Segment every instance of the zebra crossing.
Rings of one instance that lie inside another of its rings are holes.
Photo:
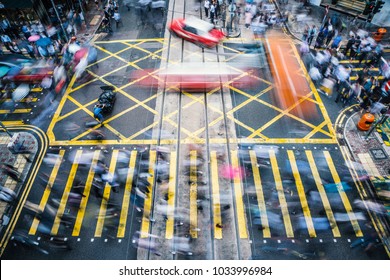
[[[28,202],[36,204],[39,213],[51,212],[44,221],[40,215],[35,215],[29,225],[29,235],[39,235],[43,233],[72,237],[104,238],[109,234],[119,239],[129,236],[130,225],[133,221],[146,237],[156,222],[151,219],[155,210],[155,196],[159,188],[166,188],[167,194],[165,219],[161,222],[165,229],[165,239],[172,239],[175,234],[175,218],[173,214],[177,206],[176,194],[177,190],[176,179],[179,175],[187,176],[190,182],[188,200],[180,202],[181,206],[188,209],[187,215],[191,225],[188,233],[194,238],[199,238],[204,230],[212,230],[214,239],[224,239],[225,227],[217,226],[226,223],[223,206],[227,204],[232,205],[234,219],[237,221],[239,239],[253,238],[253,228],[261,228],[256,234],[265,239],[281,236],[288,238],[319,238],[330,235],[336,239],[352,232],[354,237],[363,237],[362,220],[363,210],[356,207],[353,201],[360,198],[349,172],[341,162],[342,157],[339,150],[330,148],[307,149],[298,151],[292,148],[282,149],[266,148],[260,154],[254,150],[232,150],[230,154],[230,166],[244,171],[242,175],[230,177],[231,198],[219,189],[222,182],[221,167],[217,151],[210,151],[207,179],[201,188],[209,188],[211,197],[205,200],[199,196],[200,186],[196,163],[196,151],[189,151],[190,170],[187,175],[177,174],[179,162],[176,151],[170,151],[167,162],[168,182],[162,183],[158,181],[159,172],[157,167],[161,159],[156,150],[127,150],[119,148],[108,151],[83,147],[78,149],[61,148],[54,152],[50,164],[43,164],[38,176],[48,178],[42,181],[37,177],[35,182],[44,182],[43,189],[38,200]],[[112,182],[104,182],[100,197],[96,195],[95,181],[99,176],[95,167],[104,154],[107,165],[107,173],[115,176],[120,182],[119,187],[114,187]],[[137,201],[135,190],[141,172],[147,173],[148,189],[143,201]],[[198,229],[201,217],[199,204],[210,203],[211,214],[210,227]],[[116,205],[119,211],[112,216],[111,205]],[[75,197],[74,193],[81,186],[81,196]]]

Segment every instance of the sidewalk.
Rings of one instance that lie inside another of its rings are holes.
[[[364,164],[370,163],[372,170],[368,170],[367,174],[375,176],[390,176],[390,147],[384,144],[381,136],[375,130],[366,141],[365,137],[366,133],[357,129],[357,124],[360,120],[361,114],[353,110],[354,114],[345,114],[346,121],[344,123],[343,132],[338,132],[343,134],[346,142],[348,142],[348,147],[350,151],[354,156],[356,160]],[[311,25],[321,26],[325,12],[323,7],[310,6],[310,14],[306,16],[304,22],[293,21],[289,20],[286,25],[288,30],[296,39],[301,40],[303,33],[306,24]],[[287,11],[290,13],[290,18],[297,18],[297,13],[303,10],[297,8],[301,4],[297,1],[290,0],[287,4],[283,5],[279,4],[279,1],[275,1],[276,6],[282,15]],[[386,156],[386,160],[378,160],[374,158],[374,153],[377,157],[379,152]],[[334,11],[330,11],[330,15],[339,13]],[[348,34],[347,29],[342,34]],[[373,29],[377,27],[371,26],[369,27]],[[377,149],[378,149],[377,153],[373,152]],[[382,153],[379,149],[384,150]]]
[[[306,9],[299,7],[302,5],[299,1],[289,0],[287,4],[280,4],[278,0],[275,0],[274,3],[281,14],[289,13],[289,17],[286,26],[288,30],[296,39],[301,40],[302,38],[304,29],[306,25],[312,26],[315,25],[318,29],[322,26],[325,14],[325,8],[320,6],[311,5]],[[379,27],[361,19],[357,19],[353,24],[353,16],[348,16],[334,10],[330,10],[327,19],[330,18],[337,22],[336,30],[341,30],[342,39],[342,47],[346,44],[351,30],[355,32],[358,28],[368,31],[371,35],[376,32]],[[383,38],[381,43],[386,47],[390,47],[389,34],[386,34]]]
[[[16,199],[10,202],[0,200],[0,236],[3,236],[3,229],[7,226],[16,206],[18,205],[18,201],[25,186],[25,184],[30,175],[30,170],[34,163],[34,159],[38,149],[38,142],[34,135],[28,132],[19,132],[21,139],[25,139],[23,145],[30,154],[12,154],[6,145],[10,142],[10,136],[0,127],[0,162],[9,164],[15,167],[20,174],[20,181],[18,182],[2,172],[0,174],[0,184],[2,188],[8,188],[16,193]],[[16,134],[16,130],[12,130],[12,134]],[[27,161],[26,157],[31,160]]]

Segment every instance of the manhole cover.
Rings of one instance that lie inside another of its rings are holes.
[[[387,156],[384,150],[379,148],[377,149],[371,149],[369,150],[371,154],[374,158],[376,160],[382,160],[387,158]]]

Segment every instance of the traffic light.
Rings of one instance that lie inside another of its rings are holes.
[[[377,1],[373,11],[374,15],[375,14],[380,12],[385,2],[383,1]]]
[[[363,15],[367,15],[373,12],[373,10],[375,6],[375,1],[370,1],[369,3],[365,5],[365,8],[363,12]]]

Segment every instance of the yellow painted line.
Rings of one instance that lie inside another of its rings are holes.
[[[196,166],[197,156],[197,152],[196,150],[192,150],[191,152],[190,150],[190,183],[191,181],[190,190],[190,226],[191,224],[190,233],[193,239],[198,237],[197,231],[193,229],[197,228],[198,221],[197,210],[198,212],[197,205],[197,176],[196,172],[197,172]]]
[[[175,152],[171,152],[170,157],[170,174],[168,188],[167,212],[166,231],[165,238],[167,239],[171,239],[173,238],[174,230],[174,214],[175,208],[176,186],[176,179],[177,153]]]
[[[8,110],[0,110],[0,114],[8,114],[10,113],[14,114],[23,113],[27,113],[31,112],[31,109],[15,109],[14,111]]]
[[[213,208],[214,232],[214,238],[217,239],[222,239],[222,228],[216,227],[217,224],[222,225],[221,211],[220,204],[220,200],[219,177],[218,166],[217,155],[216,151],[211,151],[210,156],[211,175],[212,187],[212,194]]]
[[[328,199],[319,174],[313,155],[312,151],[306,150],[305,152],[311,169],[316,186],[318,190],[328,219],[332,228],[333,236],[335,237],[339,237],[341,236],[335,219]]]
[[[138,44],[142,43],[151,42],[158,42],[163,43],[164,39],[165,38],[150,38],[148,39],[131,39],[119,40],[101,41],[95,41],[94,44],[109,44],[116,43],[133,42],[139,42]]]
[[[51,122],[50,123],[46,133],[49,139],[50,143],[55,142],[55,135],[53,131],[54,127],[57,122],[61,112],[67,100],[67,98],[69,95],[69,91],[72,87],[76,79],[76,76],[73,76],[64,94],[63,98],[61,98],[60,103],[57,108],[56,112],[54,114]]]
[[[250,102],[254,101],[258,101],[258,98],[262,96],[264,94],[270,91],[274,87],[271,85],[261,91],[255,95],[252,96],[252,95],[245,93],[245,95],[248,99],[245,101],[234,107],[230,112],[235,112],[239,110],[243,107],[250,103]],[[237,91],[238,93],[242,94],[245,92],[241,91]]]
[[[107,182],[104,189],[103,196],[99,212],[94,236],[97,237],[101,237],[102,235],[103,227],[106,214],[107,207],[107,203],[109,199],[111,191],[111,185]],[[114,174],[117,160],[118,156],[119,150],[113,150],[109,168],[108,172],[111,174]]]
[[[292,49],[301,67],[300,67],[306,77],[307,82],[308,81],[310,88],[313,93],[315,97],[315,100],[318,101],[318,106],[324,119],[325,120],[328,127],[329,133],[330,131],[330,135],[335,141],[336,134],[333,128],[331,119],[330,118],[325,107],[319,94],[310,77],[303,62],[298,53],[296,46],[295,45]],[[325,132],[320,131],[323,133]]]
[[[337,189],[349,217],[352,225],[355,231],[356,236],[359,237],[363,236],[363,234],[358,223],[348,198],[342,186],[341,181],[336,170],[336,168],[334,165],[331,157],[329,151],[324,151],[324,155],[333,178],[333,180],[337,185]]]
[[[2,121],[3,125],[6,126],[20,125],[24,125],[24,122],[21,120],[17,120],[13,121]]]
[[[59,156],[56,161],[48,181],[42,197],[39,206],[39,210],[43,211],[47,203],[49,197],[55,180],[57,176],[58,171],[62,162],[65,151],[66,150],[60,150],[59,152]],[[29,231],[30,236],[31,235],[35,235],[39,224],[39,220],[35,217]]]
[[[322,127],[326,125],[327,125],[327,121],[325,120],[305,136],[304,135],[304,139],[309,139],[315,135],[315,134],[321,130],[322,130]]]
[[[349,151],[348,151],[346,146],[339,146],[345,161],[346,162],[349,169],[350,170],[353,172],[353,176],[352,177],[355,184],[358,188],[358,190],[362,197],[367,198],[367,194],[363,186],[361,181],[359,180],[359,176],[352,162]]]
[[[274,177],[275,184],[278,194],[281,209],[286,232],[288,238],[293,238],[294,236],[290,217],[289,212],[286,201],[283,188],[282,181],[280,176],[279,169],[276,158],[275,151],[271,149],[269,152],[272,169]]]
[[[247,230],[247,225],[245,216],[245,212],[243,200],[243,196],[240,176],[235,176],[233,181],[234,183],[234,187],[236,206],[236,211],[238,223],[239,230],[239,234],[240,238],[244,238],[243,239],[248,237]],[[236,169],[240,168],[239,163],[238,154],[236,150],[233,151],[231,151],[231,156],[232,166],[235,170]]]
[[[296,116],[295,115],[288,112],[289,108],[285,110],[282,110],[282,109],[267,102],[261,99],[255,99],[253,100],[272,109],[282,114],[302,123],[314,129],[318,127],[308,122],[303,119]],[[245,92],[230,86],[227,88],[229,88],[235,91],[248,98],[252,98],[254,97]],[[334,138],[333,134],[325,131],[321,130],[321,133],[328,135],[333,138]],[[318,102],[320,108],[324,107],[322,103]],[[235,108],[233,108],[227,113],[233,112]],[[318,96],[318,93],[313,92],[314,96]],[[331,120],[328,117],[329,121]],[[333,130],[329,130],[332,131],[333,133]],[[315,140],[317,139],[312,139]]]
[[[258,204],[258,206],[260,210],[261,225],[263,226],[263,237],[266,238],[270,238],[271,234],[268,221],[266,207],[263,191],[261,179],[259,169],[257,165],[257,159],[255,151],[251,150],[249,152],[251,161],[253,176],[256,192]]]
[[[63,119],[67,118],[67,117],[76,113],[84,108],[86,108],[93,104],[97,103],[98,99],[95,99],[91,101],[90,102],[85,104],[81,106],[79,106],[76,104],[74,104],[78,106],[79,107],[65,114],[60,116],[57,121],[59,122],[60,121]],[[69,100],[73,102],[72,99],[69,99]]]
[[[131,154],[129,164],[129,170],[127,176],[125,189],[123,199],[118,230],[117,236],[118,238],[122,238],[125,236],[125,232],[128,213],[129,206],[130,202],[131,192],[133,181],[135,167],[137,155],[137,151],[132,151]]]
[[[29,91],[33,92],[40,92],[44,89],[40,88],[34,88]]]
[[[38,98],[30,98],[32,99],[26,98],[24,98],[18,101],[19,102],[37,102],[38,100]],[[9,102],[13,100],[9,98],[8,98],[3,101]]]
[[[305,101],[311,101],[315,102],[309,97],[313,93],[309,93],[309,94],[302,98],[301,98],[288,108],[280,112],[280,114],[276,116],[249,136],[247,137],[252,137],[256,136],[257,133],[259,133],[267,128],[283,117],[286,116],[292,117],[293,115],[289,113],[291,111],[297,107],[297,106]],[[322,126],[326,125],[328,121],[325,121],[319,125],[317,126],[313,125],[313,124],[308,122],[302,118],[295,116],[295,119],[308,126],[314,129],[313,130],[312,132],[313,134],[318,131],[327,136],[332,137],[332,135],[326,131],[322,129]],[[305,136],[306,139],[309,136]]]
[[[100,155],[100,150],[95,150],[90,168],[84,189],[83,196],[80,203],[80,207],[77,214],[74,226],[72,233],[72,236],[79,236],[80,231],[85,213],[87,204],[89,197],[92,184],[95,173],[94,168],[97,163],[98,160]]]
[[[287,152],[292,171],[300,200],[302,206],[303,212],[307,226],[308,232],[309,232],[309,236],[313,238],[316,237],[316,234],[312,219],[311,214],[306,197],[305,192],[299,172],[296,162],[294,153],[292,150],[288,150]]]
[[[77,150],[70,172],[68,176],[68,179],[61,200],[55,219],[51,232],[52,235],[57,235],[59,228],[61,220],[62,215],[63,216],[68,198],[70,192],[73,185],[73,182],[77,171],[78,165],[80,159],[82,154],[82,150]]]
[[[153,195],[153,187],[151,187],[150,191],[144,201],[144,208],[142,221],[141,226],[141,232],[140,237],[143,238],[147,238],[149,235],[149,230],[150,224],[149,215],[151,214],[151,210]],[[156,164],[156,158],[157,154],[156,151],[152,150],[150,151],[149,160],[149,173],[153,175],[154,175],[154,168]],[[149,177],[148,180],[151,186],[152,186],[154,182],[153,177]]]
[[[177,139],[164,139],[159,142],[155,139],[131,139],[133,140],[125,139],[120,139],[104,140],[100,141],[96,140],[71,140],[73,141],[65,140],[51,141],[50,144],[54,146],[69,146],[73,145],[86,146],[101,144],[108,145],[157,145],[159,144],[164,145],[168,145],[177,144]],[[337,140],[333,139],[325,139],[321,138],[317,139],[288,138],[274,138],[276,139],[268,138],[257,138],[247,139],[231,138],[228,143],[235,144],[244,143],[259,144],[337,144]],[[185,139],[181,139],[180,144],[204,144],[206,139],[192,138],[187,138]],[[227,140],[224,138],[213,138],[209,140],[211,144],[226,144]]]

